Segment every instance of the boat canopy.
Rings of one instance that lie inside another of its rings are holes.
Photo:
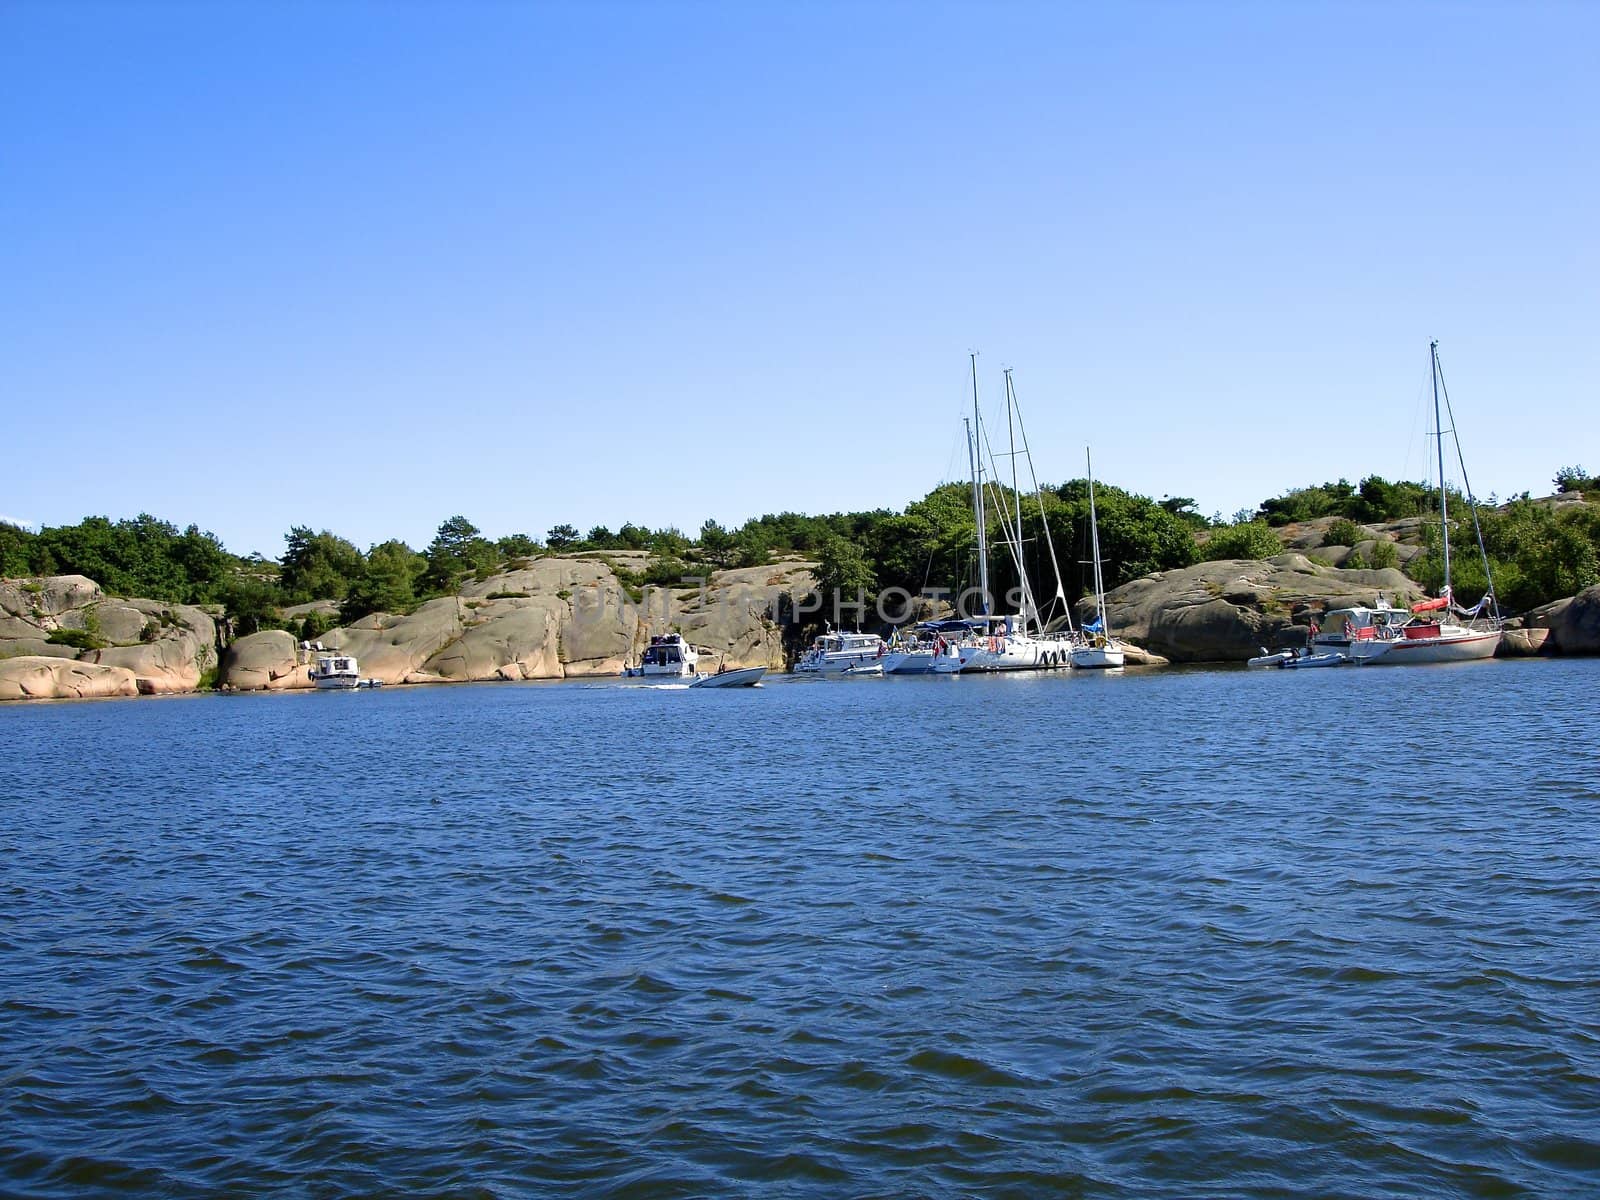
[[[967,619],[951,618],[953,619],[923,621],[918,623],[916,627],[919,631],[938,633],[955,633],[966,632],[982,627],[983,622]]]
[[[1452,603],[1448,593],[1435,599],[1421,601],[1412,605],[1410,611],[1414,613],[1430,612],[1446,608]]]

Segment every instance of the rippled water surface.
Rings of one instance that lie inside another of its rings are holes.
[[[795,682],[735,693],[573,683],[11,706],[0,709],[0,1192],[28,1195],[1140,1196],[1600,1196],[1600,663],[1589,661],[1299,673],[1226,671]]]

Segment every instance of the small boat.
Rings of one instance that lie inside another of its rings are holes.
[[[355,689],[362,684],[356,658],[352,656],[331,652],[319,657],[310,670],[310,676],[316,688],[327,690]]]
[[[715,673],[697,676],[689,686],[693,688],[726,688],[753,687],[757,685],[767,670],[765,665],[732,669],[720,669]]]
[[[1297,654],[1279,663],[1278,666],[1283,669],[1304,669],[1342,666],[1349,660],[1345,654],[1335,651],[1322,651]]]
[[[883,664],[879,662],[848,667],[841,673],[846,676],[882,676],[884,672]]]
[[[625,667],[623,674],[628,677],[683,677],[697,674],[698,652],[676,632],[652,637],[637,666]]]
[[[1247,660],[1247,667],[1277,667],[1296,657],[1296,652],[1290,648],[1276,652],[1270,652],[1263,646],[1261,655]]]
[[[830,632],[817,636],[812,646],[796,664],[794,670],[799,673],[810,673],[824,675],[840,675],[852,667],[875,664],[881,669],[880,659],[886,654],[886,643],[876,634]]]

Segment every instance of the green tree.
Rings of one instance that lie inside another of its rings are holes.
[[[364,557],[354,544],[326,530],[314,533],[308,526],[295,526],[285,535],[286,549],[280,563],[279,584],[288,603],[302,603],[322,599],[338,600],[345,595],[352,581],[362,574]]]
[[[0,577],[17,577],[40,573],[35,567],[38,539],[37,535],[22,527],[8,522],[0,521]]]
[[[508,559],[533,557],[541,551],[541,545],[527,533],[516,533],[499,538],[495,544],[498,554],[503,558]]]
[[[713,519],[706,519],[701,528],[699,538],[700,558],[716,567],[728,567],[735,557],[735,546],[734,537],[719,523]]]
[[[576,527],[570,524],[560,524],[551,528],[546,534],[546,543],[552,550],[561,551],[573,547],[579,540],[579,532]]]
[[[759,526],[746,524],[734,537],[734,563],[737,567],[746,568],[766,566],[771,561],[771,547],[766,531]]]
[[[1262,560],[1273,557],[1283,552],[1282,544],[1265,521],[1253,520],[1214,530],[1201,550],[1204,559],[1208,561],[1231,559]]]
[[[268,580],[256,575],[236,573],[221,585],[219,598],[224,607],[225,620],[234,637],[241,637],[279,626],[278,608],[282,597],[279,589]]]
[[[826,597],[839,596],[849,601],[861,593],[871,593],[875,587],[875,578],[871,567],[861,547],[846,538],[835,536],[821,547],[817,574],[818,586]]]
[[[1587,473],[1582,466],[1575,465],[1559,469],[1554,478],[1554,484],[1558,493],[1589,492],[1597,490],[1597,481]]]
[[[642,550],[648,548],[650,541],[650,531],[646,528],[629,522],[622,525],[617,534],[618,548],[633,550]]]
[[[499,560],[495,545],[482,537],[479,529],[464,516],[457,515],[449,518],[438,527],[435,537],[425,552],[426,568],[422,583],[428,591],[440,594],[453,591],[462,575],[473,572],[485,572],[492,569]]]
[[[374,612],[403,613],[410,611],[417,601],[416,586],[425,573],[432,569],[432,564],[402,541],[392,540],[372,547],[366,555],[364,574],[354,582],[340,607],[340,621],[346,624]]]

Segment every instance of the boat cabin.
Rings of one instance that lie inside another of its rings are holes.
[[[674,633],[652,637],[641,658],[641,665],[647,667],[673,668],[682,666],[688,659],[685,652],[686,646],[680,634]]]

